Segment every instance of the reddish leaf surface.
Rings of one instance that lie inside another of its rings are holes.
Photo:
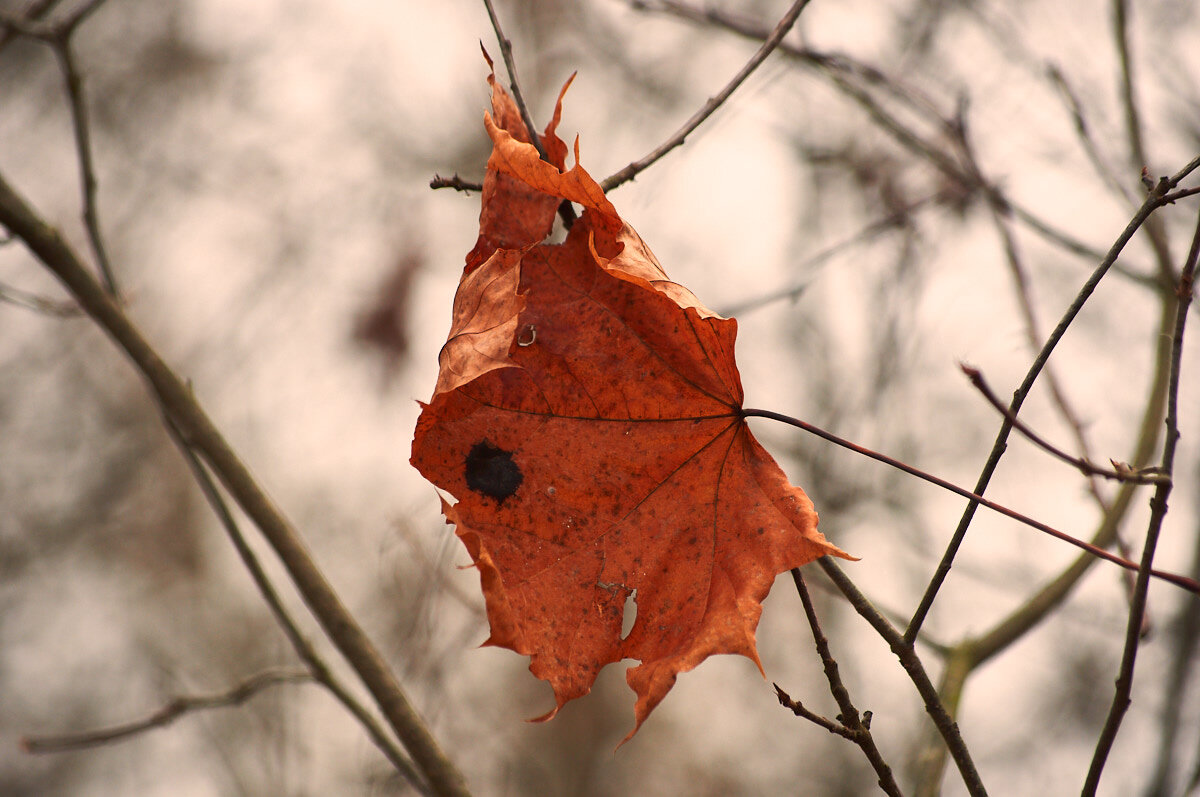
[[[741,414],[743,394],[734,358],[735,321],[716,316],[685,288],[668,280],[654,256],[580,165],[565,170],[566,147],[556,134],[562,95],[543,140],[553,164],[540,160],[512,101],[491,77],[493,111],[484,121],[494,144],[484,183],[479,240],[467,258],[434,396],[421,410],[411,461],[426,478],[458,500],[442,507],[480,572],[492,634],[486,642],[530,656],[532,674],[551,683],[557,702],[548,719],[566,702],[589,692],[601,667],[626,657],[639,660],[626,677],[637,696],[634,733],[682,673],[715,653],[740,653],[759,665],[754,636],[764,600],[777,574],[826,554],[847,556],[820,535],[812,503],[752,437]],[[584,207],[563,244],[544,244],[564,197]],[[636,591],[637,620],[626,638],[621,637],[625,600]]]

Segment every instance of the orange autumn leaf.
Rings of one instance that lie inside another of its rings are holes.
[[[762,603],[777,574],[827,554],[847,556],[819,533],[813,504],[784,474],[751,434],[741,413],[743,394],[733,354],[737,323],[709,311],[690,291],[668,279],[656,259],[579,163],[565,169],[566,147],[556,134],[562,95],[542,140],[553,164],[540,160],[512,101],[492,76],[492,113],[484,121],[494,145],[484,182],[479,239],[466,261],[433,399],[421,408],[411,462],[428,480],[455,498],[442,507],[480,572],[491,633],[487,642],[531,657],[530,671],[553,687],[557,706],[540,719],[548,719],[568,701],[589,692],[601,667],[628,657],[642,662],[626,673],[637,698],[635,732],[677,679],[712,654],[737,653],[760,665],[754,641]],[[545,243],[563,198],[584,209],[562,244]],[[637,620],[626,637],[621,636],[624,607],[634,594]]]

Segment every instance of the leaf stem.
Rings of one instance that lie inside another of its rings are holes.
[[[1130,570],[1139,570],[1137,564],[1002,505],[985,498],[978,494],[886,455],[843,439],[825,430],[793,417],[767,410],[753,409],[743,409],[742,414],[747,417],[761,417],[774,420],[796,427],[860,454],[876,460],[968,499],[972,506],[981,505],[1082,549],[1093,555]],[[1196,594],[1200,594],[1200,583],[1185,576],[1158,570],[1151,570],[1151,575]]]

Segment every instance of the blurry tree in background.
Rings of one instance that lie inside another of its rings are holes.
[[[478,196],[428,189],[434,173],[478,182],[490,147],[480,121],[487,97],[478,43],[496,41],[482,3],[0,0],[0,178],[77,252],[187,388],[164,401],[66,293],[2,200],[0,259],[0,794],[414,794],[429,772],[396,707],[378,711],[338,652],[355,640],[324,633],[303,607],[315,600],[288,557],[253,531],[270,514],[220,482],[222,467],[179,406],[198,401],[298,528],[320,567],[391,667],[441,749],[477,795],[774,794],[868,794],[880,776],[858,747],[786,710],[749,661],[722,656],[687,674],[632,742],[611,752],[630,726],[632,699],[616,667],[550,724],[526,725],[551,699],[515,654],[474,647],[487,636],[476,574],[407,458],[417,399],[429,396],[462,257],[475,239]],[[1169,514],[1148,506],[1169,484],[1151,471],[1144,485],[1084,475],[1012,433],[986,496],[1135,562],[1160,524],[1154,567],[1200,579],[1195,331],[1171,354],[1197,199],[1163,205],[1161,176],[1178,174],[1200,151],[1200,10],[1193,1],[813,0],[781,47],[680,148],[609,195],[674,277],[740,324],[738,357],[750,405],[787,413],[972,490],[1004,421],[958,369],[970,362],[1006,400],[1132,218],[1140,225],[1071,324],[1020,409],[1020,420],[1073,455],[1140,468],[1162,466],[1168,399],[1179,407]],[[985,509],[963,520],[964,500],[797,430],[755,422],[755,429],[817,505],[825,535],[863,560],[842,568],[897,636],[885,643],[822,568],[809,565],[803,575],[846,688],[904,795],[971,792],[924,707],[939,702],[958,725],[979,779],[992,794],[1075,793],[1104,765],[1099,794],[1177,795],[1200,791],[1200,694],[1194,686],[1200,619],[1196,594],[1151,581],[1143,621],[1137,576]],[[787,3],[553,2],[498,4],[533,116],[543,125],[562,80],[577,69],[561,131],[579,131],[585,166],[598,179],[658,146],[727,82],[768,36]],[[804,608],[788,578],[778,581],[757,634],[767,677],[813,713],[855,724],[831,695]],[[1131,706],[1107,755],[1114,678],[1136,649]],[[939,694],[920,695],[895,652],[918,656]],[[954,565],[938,591],[929,585],[949,549]]]

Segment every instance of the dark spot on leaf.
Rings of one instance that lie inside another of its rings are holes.
[[[504,451],[485,440],[473,445],[465,461],[465,478],[469,489],[495,499],[500,503],[515,493],[523,481],[523,474],[512,458],[511,452]]]

